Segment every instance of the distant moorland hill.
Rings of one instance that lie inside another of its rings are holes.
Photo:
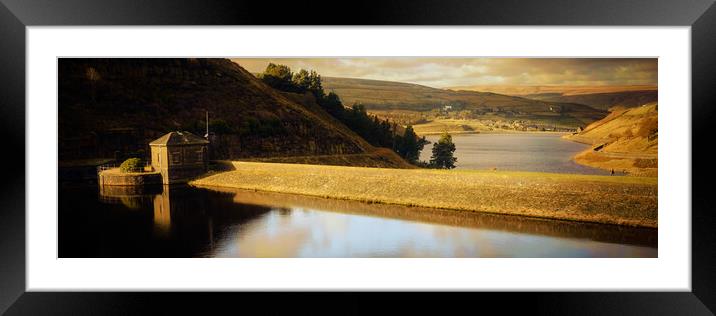
[[[466,90],[484,92],[490,92],[513,96],[518,96],[530,99],[554,102],[575,103],[587,105],[596,109],[607,110],[613,106],[634,107],[653,102],[657,102],[658,90],[657,86],[653,85],[623,85],[601,86],[574,86],[556,85],[534,86],[502,85],[477,85],[475,86],[453,87],[450,90]]]
[[[324,155],[343,155],[376,154],[376,149],[318,106],[298,95],[292,95],[272,89],[238,65],[227,59],[77,59],[60,58],[59,63],[59,150],[60,160],[108,157],[146,152],[148,142],[170,131],[185,130],[201,136],[205,134],[205,112],[209,112],[210,131],[216,134],[211,142],[213,159],[230,159]],[[396,155],[380,155],[378,165],[401,166],[407,164]]]
[[[588,105],[594,108],[605,110],[615,106],[630,107],[636,107],[641,105],[658,101],[658,90],[637,90],[635,91],[627,91],[603,93],[579,94],[564,95],[551,93],[526,95],[527,98],[552,102],[559,102],[578,103]]]
[[[458,91],[434,88],[415,84],[387,81],[347,78],[323,77],[323,87],[328,91],[333,91],[339,95],[345,104],[361,103],[368,109],[373,111],[404,110],[425,112],[439,110],[448,107],[452,112],[467,111],[479,116],[487,113],[491,116],[497,114],[504,117],[544,120],[557,120],[561,123],[567,123],[573,127],[584,126],[605,116],[607,112],[603,110],[595,109],[587,105],[567,102],[537,100],[488,92],[482,92],[462,90]]]
[[[652,85],[593,85],[589,86],[581,85],[474,85],[472,86],[464,86],[450,87],[451,90],[465,90],[485,92],[490,92],[507,95],[516,96],[522,96],[542,94],[573,95],[588,94],[609,93],[635,91],[656,91],[658,86]]]

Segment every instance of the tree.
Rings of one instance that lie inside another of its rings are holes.
[[[326,111],[334,117],[340,120],[344,118],[344,107],[338,95],[333,92],[329,92],[325,97],[317,100],[320,106],[324,108]]]
[[[293,83],[302,91],[300,92],[305,92],[309,90],[309,88],[311,85],[311,81],[310,74],[307,70],[303,69],[301,69],[301,70],[293,75]]]
[[[322,80],[320,75],[316,71],[312,70],[310,72],[302,68],[298,73],[294,74],[292,80],[293,84],[299,92],[303,93],[306,92],[311,92],[318,100],[322,99],[325,95],[322,85]]]
[[[411,125],[409,125],[405,130],[402,137],[398,138],[397,146],[396,150],[399,155],[404,158],[409,162],[413,164],[417,163],[420,153],[424,147],[427,142],[424,137],[420,138],[416,135]]]
[[[321,76],[315,71],[313,70],[312,69],[308,75],[308,81],[307,90],[313,93],[316,98],[319,99],[323,98],[325,95],[322,85],[322,81]]]
[[[430,165],[435,168],[448,169],[455,168],[455,162],[458,160],[453,155],[456,149],[455,145],[452,141],[451,135],[445,132],[433,146],[432,151],[432,156],[430,161]]]
[[[262,81],[270,86],[279,90],[285,91],[289,91],[293,92],[297,89],[292,80],[294,75],[289,67],[285,65],[280,65],[269,63],[269,64],[261,76]]]

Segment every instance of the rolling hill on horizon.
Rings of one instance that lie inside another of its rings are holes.
[[[477,85],[475,86],[451,87],[450,90],[465,90],[483,92],[490,92],[512,96],[517,96],[537,100],[555,102],[575,103],[587,105],[596,109],[607,110],[613,106],[634,107],[649,103],[658,101],[658,87],[655,85],[613,85],[581,86],[559,85]]]
[[[658,90],[635,90],[633,91],[610,92],[600,93],[576,94],[567,95],[555,93],[537,94],[526,95],[527,98],[552,102],[563,102],[585,104],[597,109],[607,110],[612,107],[618,106],[631,108],[658,101]]]
[[[566,96],[587,94],[610,93],[636,91],[642,91],[657,90],[657,86],[645,84],[639,85],[546,85],[481,85],[463,86],[447,87],[451,90],[464,90],[484,92],[490,92],[507,95],[516,96],[521,96],[545,94],[558,94]]]
[[[556,120],[574,127],[583,126],[602,118],[608,114],[605,110],[593,108],[587,105],[569,102],[537,100],[516,96],[511,96],[489,92],[468,91],[464,90],[458,91],[434,88],[416,84],[376,80],[349,78],[323,77],[323,86],[325,90],[337,93],[346,105],[351,105],[357,103],[363,104],[370,111],[405,110],[423,112],[438,110],[446,106],[452,111],[467,111],[472,113],[476,116],[481,116],[488,113],[492,116],[497,115],[507,118],[547,120]]]

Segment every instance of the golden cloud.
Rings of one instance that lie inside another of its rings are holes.
[[[231,59],[251,72],[262,72],[270,62],[288,65],[294,70],[305,69],[317,70],[322,76],[356,78],[395,81],[419,84],[440,88],[481,85],[571,85],[579,86],[600,85],[657,85],[657,58],[488,58],[414,57],[338,57],[335,58],[237,58]]]

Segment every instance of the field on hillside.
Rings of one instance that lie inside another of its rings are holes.
[[[510,120],[499,117],[491,116],[485,116],[478,119],[435,119],[424,123],[412,125],[417,135],[428,135],[441,134],[445,132],[453,134],[465,133],[514,132],[542,132],[546,131],[555,132],[572,132],[576,130],[575,123],[570,120],[561,121],[559,120],[537,119],[512,119]]]
[[[455,133],[467,133],[495,131],[499,132],[522,131],[549,131],[572,132],[576,131],[578,127],[585,127],[586,123],[573,117],[560,115],[556,113],[537,113],[530,115],[506,115],[499,113],[487,113],[477,114],[461,112],[423,112],[403,110],[370,110],[370,114],[375,115],[382,119],[404,126],[412,125],[417,134],[422,135],[439,134],[444,132]]]
[[[425,112],[406,110],[370,110],[368,114],[374,115],[378,117],[383,120],[387,120],[398,124],[402,126],[413,125],[429,122],[428,118],[432,118],[434,116],[429,112]]]
[[[657,227],[657,180],[653,178],[599,176],[521,172],[464,170],[392,169],[244,162],[226,162],[233,170],[211,174],[191,182],[192,186],[207,187],[225,187],[287,193],[370,202],[483,212],[566,220],[653,227]]]
[[[475,133],[484,132],[490,130],[488,126],[482,123],[478,120],[467,120],[445,119],[434,120],[421,124],[412,125],[414,130],[418,135],[431,135],[440,134],[447,132],[451,134],[470,133]]]

